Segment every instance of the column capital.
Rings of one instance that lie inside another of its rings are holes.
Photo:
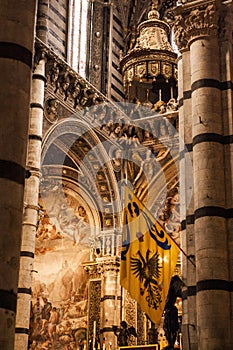
[[[177,47],[181,51],[187,48],[193,40],[198,39],[204,36],[218,36],[219,21],[219,17],[218,6],[217,1],[213,1],[194,1],[186,3],[182,6],[178,6],[174,12],[175,16],[174,27],[174,36]]]
[[[90,279],[96,278],[100,278],[102,274],[106,272],[111,271],[119,272],[120,268],[120,261],[119,257],[114,256],[116,257],[105,257],[97,258],[96,261],[92,262],[87,262],[83,264],[84,268],[84,269],[89,275]]]

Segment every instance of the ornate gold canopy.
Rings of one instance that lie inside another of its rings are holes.
[[[159,13],[157,10],[157,6],[154,2],[148,14],[148,19],[139,24],[137,29],[131,36],[131,40],[128,51],[125,56],[121,58],[120,66],[123,75],[123,79],[126,98],[130,101],[138,100],[143,104],[150,102],[153,104],[162,99],[165,103],[174,97],[177,98],[177,55],[174,51],[169,41],[170,28],[167,23],[159,19]]]

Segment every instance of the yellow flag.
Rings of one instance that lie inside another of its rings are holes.
[[[142,309],[147,315],[151,321],[158,325],[160,322],[164,309],[171,278],[175,269],[179,252],[179,248],[161,226],[131,191],[126,186],[124,215],[123,222],[123,237],[121,257],[120,276],[121,285],[130,293],[131,297],[139,303]]]

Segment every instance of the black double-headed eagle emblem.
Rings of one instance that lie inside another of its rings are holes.
[[[157,251],[153,254],[148,248],[147,250],[145,258],[139,250],[137,253],[138,257],[130,257],[131,268],[134,275],[139,278],[140,284],[140,293],[142,297],[147,292],[146,300],[148,304],[148,306],[157,309],[162,301],[161,294],[161,287],[158,283],[158,279],[161,274],[161,270],[162,266],[159,263],[159,255]]]

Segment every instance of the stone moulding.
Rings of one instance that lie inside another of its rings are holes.
[[[108,104],[115,111],[121,115],[121,119],[128,119],[124,112],[90,83],[82,77],[74,70],[49,47],[40,40],[41,39],[36,38],[35,44],[34,69],[42,58],[46,60],[46,87],[47,91],[50,91],[53,99],[57,99],[61,104],[65,105],[74,112],[83,109],[87,107],[96,106],[100,104]]]

